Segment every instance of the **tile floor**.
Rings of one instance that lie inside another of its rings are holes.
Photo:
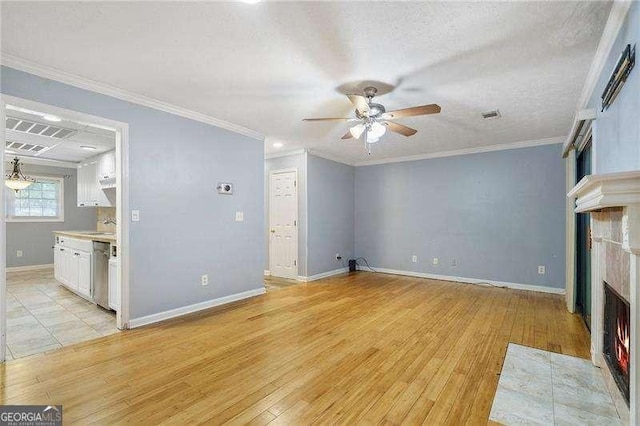
[[[606,387],[601,371],[588,360],[550,352],[514,344],[509,344],[489,419],[505,425],[521,424],[568,425],[622,425],[610,394]]]
[[[105,310],[65,289],[53,277],[53,269],[7,273],[7,361],[57,349],[61,347],[111,334],[118,332],[114,313]]]

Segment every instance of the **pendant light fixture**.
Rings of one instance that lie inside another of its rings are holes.
[[[12,161],[13,168],[12,172],[6,175],[5,184],[8,188],[13,189],[16,193],[21,190],[26,188],[36,181],[34,179],[24,175],[20,168],[20,163],[17,157]]]

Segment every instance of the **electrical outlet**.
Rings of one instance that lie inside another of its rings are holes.
[[[201,285],[203,286],[207,286],[209,282],[208,278],[208,274],[206,274],[201,276]]]
[[[240,222],[244,220],[244,216],[242,211],[237,211],[235,214],[235,221]]]
[[[417,263],[418,259],[417,260],[417,255],[413,255],[412,257],[412,261],[413,263]]]
[[[538,274],[541,274],[542,275],[546,273],[546,267],[542,265],[539,265],[538,268]]]
[[[131,213],[131,221],[134,222],[138,222],[140,219],[140,211],[138,210],[132,210]]]
[[[433,265],[438,265],[439,263],[439,259],[437,258],[433,258]]]
[[[340,261],[338,260],[342,260],[342,256],[338,253],[336,253],[335,256],[335,260]]]
[[[453,267],[457,265],[457,261],[456,259],[452,259],[450,263],[450,267],[451,266]]]
[[[17,250],[16,255],[18,257],[22,257],[23,255],[23,251],[21,250]]]

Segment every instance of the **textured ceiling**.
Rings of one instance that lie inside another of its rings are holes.
[[[575,107],[612,3],[608,2],[562,2],[386,3],[341,2],[319,3],[192,3],[138,2],[132,3],[2,2],[2,52],[216,117],[266,134],[266,152],[278,151],[271,146],[276,139],[284,143],[282,150],[309,147],[349,161],[406,156],[563,136],[570,130]],[[397,121],[420,130],[417,135],[407,139],[393,134],[385,136],[374,148],[372,157],[367,157],[359,141],[340,141],[347,123],[302,123],[304,117],[352,115],[350,103],[339,91],[344,84],[374,79],[395,86],[392,92],[376,99],[389,110],[428,103],[440,103],[443,112],[437,116],[413,117]],[[483,121],[480,112],[499,108],[504,118]]]

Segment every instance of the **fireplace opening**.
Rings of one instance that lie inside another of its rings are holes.
[[[628,405],[629,403],[629,385],[630,377],[629,372],[630,350],[630,304],[618,294],[608,283],[604,282],[604,333],[603,354],[617,386],[623,395]]]

